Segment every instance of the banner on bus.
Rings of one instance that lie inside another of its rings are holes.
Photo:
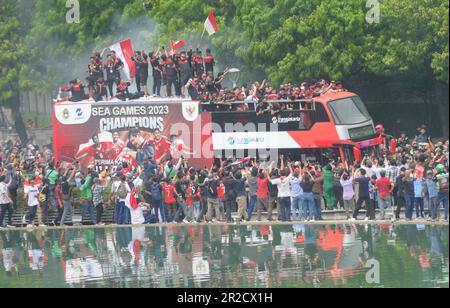
[[[96,104],[78,103],[55,105],[53,119],[55,155],[58,162],[70,162],[79,161],[84,169],[94,165],[99,170],[108,169],[115,166],[120,162],[125,161],[131,166],[141,166],[150,159],[160,161],[172,160],[176,161],[181,158],[188,158],[191,166],[204,168],[211,165],[213,158],[212,142],[207,141],[212,139],[211,130],[203,129],[206,124],[211,124],[211,115],[207,113],[200,114],[198,105],[191,102],[172,103],[168,102],[113,102]]]

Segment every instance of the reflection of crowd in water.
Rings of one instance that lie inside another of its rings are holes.
[[[381,263],[381,273],[398,282],[396,276],[408,275],[420,266],[424,274],[413,278],[430,283],[448,284],[449,255],[448,250],[448,229],[417,225],[394,227],[390,225],[329,225],[325,226],[301,225],[271,226],[267,225],[249,226],[210,225],[206,226],[193,226],[117,228],[114,232],[103,229],[69,230],[27,232],[1,231],[2,267],[0,274],[0,286],[9,282],[5,279],[19,279],[28,275],[37,280],[42,279],[44,271],[47,278],[53,276],[48,272],[54,272],[54,281],[61,281],[60,275],[64,275],[64,281],[71,286],[134,287],[221,287],[225,286],[254,287],[293,287],[305,284],[314,287],[339,285],[353,281],[360,285],[365,285],[366,261],[375,258]]]

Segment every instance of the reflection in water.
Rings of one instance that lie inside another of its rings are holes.
[[[0,245],[2,252],[0,275],[0,287],[141,287],[152,288],[175,287],[320,287],[448,287],[449,251],[449,227],[414,225],[403,226],[381,225],[328,225],[242,226],[208,225],[200,226],[144,227],[99,229],[76,229],[27,232],[23,231],[0,231]],[[371,285],[366,281],[367,261],[375,258],[380,264],[380,285]]]

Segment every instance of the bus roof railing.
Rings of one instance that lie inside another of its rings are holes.
[[[263,102],[270,103],[270,104],[277,103],[298,103],[300,108],[299,110],[311,111],[315,111],[316,109],[316,101],[313,99],[306,99],[294,100],[285,99],[281,100],[263,100]],[[248,104],[254,104],[255,106],[260,102],[258,101],[241,100],[237,101],[210,101],[202,102],[202,104],[208,105],[233,104],[231,105]],[[302,104],[306,104],[306,105],[311,107],[309,108],[302,108]]]
[[[124,101],[118,99],[97,101],[97,102],[88,99],[80,101],[75,102],[68,100],[61,100],[53,99],[53,103],[58,104],[90,103],[95,104],[120,103],[139,102],[149,101],[168,102],[173,102],[178,103],[186,100],[187,99],[171,97],[173,98],[163,97],[156,98],[154,97],[149,97],[145,98],[143,97],[138,99],[132,99]],[[297,100],[283,99],[279,100],[264,100],[262,101],[270,104],[279,103],[290,103],[299,104],[300,110],[309,111],[316,111],[316,103],[314,99],[301,99]],[[253,104],[256,106],[260,101],[238,100],[235,101],[210,101],[200,102],[201,104],[206,105],[220,105],[221,103],[226,104],[238,105],[241,104]],[[302,103],[309,107],[303,108]]]
[[[313,99],[306,99],[294,100],[284,99],[282,100],[263,100],[263,102],[272,103],[315,103],[315,100]],[[235,104],[252,103],[257,103],[260,101],[241,100],[237,100],[233,101],[225,101],[223,102]],[[207,101],[203,103],[211,103],[211,101]],[[215,101],[213,101],[213,103],[218,103]]]

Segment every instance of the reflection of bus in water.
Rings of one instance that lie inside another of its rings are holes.
[[[380,134],[376,132],[373,121],[360,97],[350,92],[339,92],[335,93],[328,93],[310,100],[288,101],[268,101],[269,104],[289,104],[292,108],[280,112],[274,115],[271,113],[257,117],[256,104],[249,104],[249,111],[215,111],[215,107],[206,105],[204,109],[212,112],[212,121],[220,126],[221,132],[213,132],[214,149],[217,156],[228,156],[233,151],[243,151],[245,156],[253,156],[256,150],[261,154],[260,150],[277,149],[279,154],[289,155],[293,158],[304,160],[310,158],[321,162],[327,157],[337,157],[346,162],[360,161],[365,154],[372,154],[377,152],[380,145],[383,141]],[[244,132],[226,132],[226,123],[241,123],[244,127]],[[250,123],[255,123],[258,128],[256,132],[245,132]]]

